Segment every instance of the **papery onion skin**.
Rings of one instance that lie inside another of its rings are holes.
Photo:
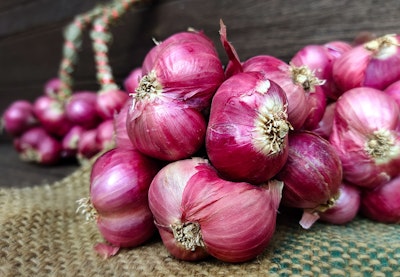
[[[393,177],[399,174],[400,169],[400,141],[399,132],[400,128],[399,109],[397,105],[388,95],[381,91],[373,88],[363,87],[350,90],[344,93],[336,103],[334,121],[331,135],[329,141],[339,155],[342,162],[344,177],[349,183],[365,188],[374,188],[387,182]]]
[[[307,99],[309,111],[308,115],[302,127],[302,128],[307,130],[311,130],[318,126],[319,121],[320,122],[324,115],[327,104],[327,98],[323,90],[320,86],[316,86],[314,92],[307,95]]]
[[[82,161],[86,160],[91,158],[101,151],[101,147],[97,143],[96,139],[97,133],[97,129],[89,129],[91,130],[86,130],[82,133],[78,143],[77,154],[77,158]]]
[[[114,120],[112,119],[107,119],[109,120],[105,120],[98,125],[96,129],[96,143],[100,148],[102,150],[113,148],[115,145],[115,137]]]
[[[340,193],[339,197],[335,202],[334,206],[323,212],[319,214],[319,220],[328,223],[340,225],[348,223],[355,219],[358,213],[360,208],[361,196],[361,190],[355,186],[344,183],[342,183],[339,189]]]
[[[153,236],[156,230],[151,212],[148,206],[148,189],[153,178],[159,169],[159,165],[154,161],[138,152],[134,150],[115,148],[104,153],[97,159],[92,168],[90,178],[90,200],[97,213],[97,225],[102,235],[107,241],[116,246],[125,247],[134,247],[144,243]]]
[[[384,92],[390,96],[395,100],[399,107],[400,107],[400,80],[396,81],[387,87],[384,91]]]
[[[134,148],[130,139],[127,132],[127,126],[126,122],[127,122],[128,111],[130,107],[131,103],[130,99],[128,99],[128,100],[122,108],[119,113],[118,113],[114,116],[114,120],[115,142],[116,146],[122,148]]]
[[[77,91],[69,98],[65,106],[67,118],[75,125],[80,125],[86,129],[90,129],[96,127],[100,121],[100,117],[97,113],[96,107],[97,95],[95,92],[89,91]]]
[[[288,134],[291,127],[287,118],[287,99],[284,91],[275,83],[265,78],[260,72],[246,72],[234,75],[222,84],[215,95],[212,102],[206,137],[206,150],[211,163],[224,177],[230,180],[243,181],[258,184],[266,181],[275,175],[282,167],[286,161],[288,152],[287,145]]]
[[[61,142],[62,144],[62,153],[63,157],[68,157],[66,158],[72,157],[76,157],[78,150],[78,144],[81,137],[85,130],[82,126],[77,125],[72,127],[68,133],[64,136]]]
[[[243,72],[248,72],[253,71],[260,72],[265,75],[266,78],[275,82],[285,91],[288,102],[288,120],[295,130],[300,129],[303,125],[307,117],[309,111],[307,105],[306,92],[302,85],[293,80],[293,78],[290,65],[275,57],[267,55],[258,55],[246,60],[243,64]]]
[[[349,51],[343,54],[340,58],[336,60],[333,66],[333,77],[336,84],[343,92],[357,87],[370,87],[382,90],[395,81],[400,79],[400,51],[399,44],[400,40],[398,35],[386,35],[360,45],[354,47]]]
[[[178,259],[189,261],[194,261],[201,260],[209,256],[207,252],[202,247],[198,247],[194,250],[187,250],[181,245],[176,243],[174,236],[170,228],[171,224],[181,221],[182,215],[181,205],[183,196],[183,192],[190,178],[198,171],[197,166],[203,163],[209,163],[206,159],[196,157],[171,163],[161,169],[153,179],[149,189],[149,206],[153,215],[164,245],[172,255]]]
[[[128,93],[134,93],[139,84],[140,80],[142,76],[142,71],[141,67],[136,67],[138,68],[134,68],[125,79],[123,84],[124,86],[125,91]]]
[[[242,262],[253,259],[265,250],[275,230],[277,211],[281,197],[282,182],[270,182],[269,188],[253,186],[247,183],[234,183],[220,178],[217,172],[205,159],[193,158],[170,163],[161,170],[153,180],[149,190],[149,203],[164,243],[170,253],[179,259],[192,260],[202,259],[208,253],[220,260],[227,262]],[[199,229],[192,244],[185,244],[189,242],[183,237],[176,235],[176,226],[188,227],[196,225]]]
[[[306,212],[318,214],[333,206],[335,201],[339,196],[339,188],[342,182],[342,169],[341,162],[333,147],[329,143],[328,141],[317,135],[308,131],[297,131],[289,134],[289,153],[287,161],[285,165],[276,177],[279,180],[283,181],[285,185],[283,191],[282,200],[282,204],[289,207],[300,208]]]
[[[397,176],[387,183],[373,190],[365,190],[361,197],[361,213],[366,217],[377,222],[386,223],[400,223],[400,176]]]
[[[173,161],[189,157],[195,153],[204,143],[204,139],[206,131],[206,122],[204,117],[199,110],[188,107],[182,103],[173,102],[161,96],[156,99],[144,99],[134,100],[132,105],[128,112],[126,124],[127,132],[134,148],[151,157],[162,160],[169,161]]]

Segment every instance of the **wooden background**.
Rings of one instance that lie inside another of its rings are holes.
[[[114,75],[119,84],[135,66],[140,66],[144,56],[152,45],[152,37],[161,40],[174,33],[190,27],[201,29],[214,40],[223,61],[227,61],[218,38],[219,18],[223,19],[228,28],[228,37],[235,47],[243,60],[258,54],[270,54],[287,61],[298,50],[307,44],[322,43],[332,40],[344,40],[351,41],[359,32],[367,31],[380,35],[399,32],[400,21],[399,17],[400,1],[396,0],[383,1],[367,0],[360,1],[340,0],[240,0],[158,0],[139,10],[131,10],[112,26],[113,41],[110,51],[110,57]],[[78,14],[88,10],[98,3],[107,1],[83,0],[0,0],[0,114],[13,101],[20,99],[32,100],[42,93],[44,82],[57,75],[61,54],[64,27]],[[89,37],[86,33],[79,61],[73,76],[75,80],[75,89],[97,89],[92,51]],[[5,152],[11,149],[8,136],[2,134],[0,138],[3,161],[0,165],[5,173],[5,165],[16,159],[14,153]]]

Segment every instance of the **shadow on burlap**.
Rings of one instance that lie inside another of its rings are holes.
[[[400,225],[379,224],[360,217],[346,226],[339,226],[317,223],[309,230],[302,230],[296,220],[278,220],[276,232],[269,246],[263,254],[253,261],[240,264],[228,264],[212,259],[196,263],[179,261],[171,257],[162,244],[158,237],[144,245],[133,249],[125,249],[106,261],[96,254],[92,247],[98,242],[103,242],[93,222],[87,223],[82,215],[76,213],[77,205],[76,200],[88,196],[88,186],[89,170],[83,167],[61,181],[47,185],[21,189],[0,189],[0,276],[139,276],[396,276],[400,277]]]

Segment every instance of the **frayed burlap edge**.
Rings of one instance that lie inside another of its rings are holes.
[[[195,263],[179,261],[171,257],[157,236],[145,245],[132,249],[124,249],[112,258],[105,260],[96,254],[92,247],[98,242],[104,242],[93,223],[87,223],[82,215],[76,213],[78,199],[88,196],[89,178],[90,171],[88,166],[84,166],[61,181],[46,185],[20,189],[0,189],[0,224],[1,228],[0,247],[0,276],[159,276],[400,276],[400,226],[381,224],[360,218],[345,226],[339,226],[317,223],[309,230],[302,230],[296,220],[283,219],[286,215],[280,213],[276,232],[269,246],[261,256],[250,262],[239,264],[226,264],[213,259]]]

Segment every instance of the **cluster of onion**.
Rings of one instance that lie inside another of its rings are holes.
[[[233,46],[227,41],[226,28],[221,21],[220,37],[229,59],[227,66],[223,68],[213,44],[203,33],[194,30],[175,34],[155,46],[145,57],[142,67],[134,70],[125,81],[125,88],[132,95],[115,119],[116,148],[105,153],[96,160],[91,175],[90,203],[101,233],[110,244],[98,244],[96,250],[106,257],[116,254],[120,247],[133,247],[145,243],[157,231],[170,254],[178,259],[196,261],[210,256],[226,262],[243,262],[254,258],[265,250],[274,234],[278,209],[283,206],[303,210],[300,225],[306,229],[311,227],[317,219],[334,224],[344,224],[353,220],[360,211],[369,218],[380,222],[395,223],[400,221],[399,194],[400,175],[399,108],[395,100],[399,98],[397,77],[389,82],[386,75],[370,77],[364,72],[382,72],[369,66],[388,68],[386,59],[398,56],[397,51],[385,49],[399,43],[388,43],[398,36],[386,36],[355,45],[340,41],[335,41],[322,45],[309,45],[300,50],[289,63],[267,55],[259,55],[242,62]],[[359,83],[354,83],[355,76],[349,77],[354,87],[340,79],[350,75],[342,68],[351,68],[352,59],[359,64],[358,54],[360,47],[371,52],[369,62],[357,69],[364,78],[358,77]],[[383,76],[385,83],[385,90],[371,86],[368,78],[376,79]],[[379,54],[378,49],[370,50],[377,43],[384,47],[386,54]]]
[[[119,112],[129,96],[126,92],[119,90],[93,92],[95,91],[77,91],[71,94],[65,94],[61,88],[61,82],[59,78],[53,78],[45,83],[43,93],[32,102],[25,100],[17,100],[9,105],[2,116],[2,126],[7,133],[13,137],[13,144],[23,161],[32,162],[45,165],[52,165],[70,159],[77,159],[81,161],[89,159],[101,151],[110,147],[114,142],[114,113]]]

